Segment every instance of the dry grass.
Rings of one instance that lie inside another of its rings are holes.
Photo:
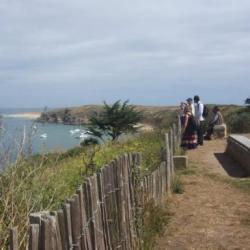
[[[9,229],[17,226],[19,233],[20,249],[25,249],[27,240],[27,229],[29,218],[29,214],[33,212],[48,210],[55,210],[59,208],[66,198],[69,198],[75,191],[78,185],[82,183],[87,174],[92,172],[86,173],[86,165],[89,161],[87,151],[76,148],[64,153],[55,153],[44,155],[37,155],[25,160],[20,152],[19,160],[9,165],[7,169],[0,174],[0,245],[3,249],[7,249]],[[94,156],[95,169],[108,163],[119,155],[128,152],[142,152],[143,158],[143,168],[148,169],[158,165],[161,160],[161,151],[164,141],[164,137],[160,131],[153,131],[139,135],[135,138],[122,143],[108,143],[97,147],[97,152]]]

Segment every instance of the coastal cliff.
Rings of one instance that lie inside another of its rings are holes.
[[[103,107],[102,105],[83,105],[85,106],[73,107],[61,108],[48,111],[42,112],[40,117],[36,120],[39,122],[60,123],[70,125],[81,125],[88,124],[89,119],[92,115],[100,113]],[[172,117],[176,116],[176,112],[178,108],[174,106],[148,106],[136,105],[136,110],[143,113],[143,123],[154,125],[158,125],[166,122]]]

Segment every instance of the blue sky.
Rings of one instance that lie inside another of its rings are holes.
[[[230,103],[241,104],[246,97],[250,96],[250,0],[244,0],[157,0],[127,0],[122,2],[113,0],[100,1],[94,0],[0,0],[0,107],[53,107],[100,103],[104,100],[110,102],[120,99],[129,99],[133,104],[166,105],[177,104],[184,99],[198,93],[205,103]]]

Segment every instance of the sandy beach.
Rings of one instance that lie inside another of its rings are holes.
[[[23,112],[25,113],[9,114],[3,114],[4,117],[11,118],[29,119],[31,119],[31,120],[39,118],[41,114],[40,112]]]
[[[143,123],[138,123],[138,124],[133,127],[135,127],[139,129],[139,131],[144,132],[152,131],[154,129],[151,125]]]

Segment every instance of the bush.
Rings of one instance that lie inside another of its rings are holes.
[[[79,147],[75,147],[66,151],[67,152],[63,153],[59,156],[59,160],[62,160],[67,158],[74,157],[81,155],[83,152],[83,148],[78,146]]]
[[[91,138],[87,138],[79,144],[81,145],[79,146],[84,147],[92,145],[96,145],[100,143],[99,142],[96,138],[90,137]]]
[[[231,133],[249,133],[250,131],[250,112],[246,111],[242,111],[235,113],[231,114],[228,119],[228,126]]]

